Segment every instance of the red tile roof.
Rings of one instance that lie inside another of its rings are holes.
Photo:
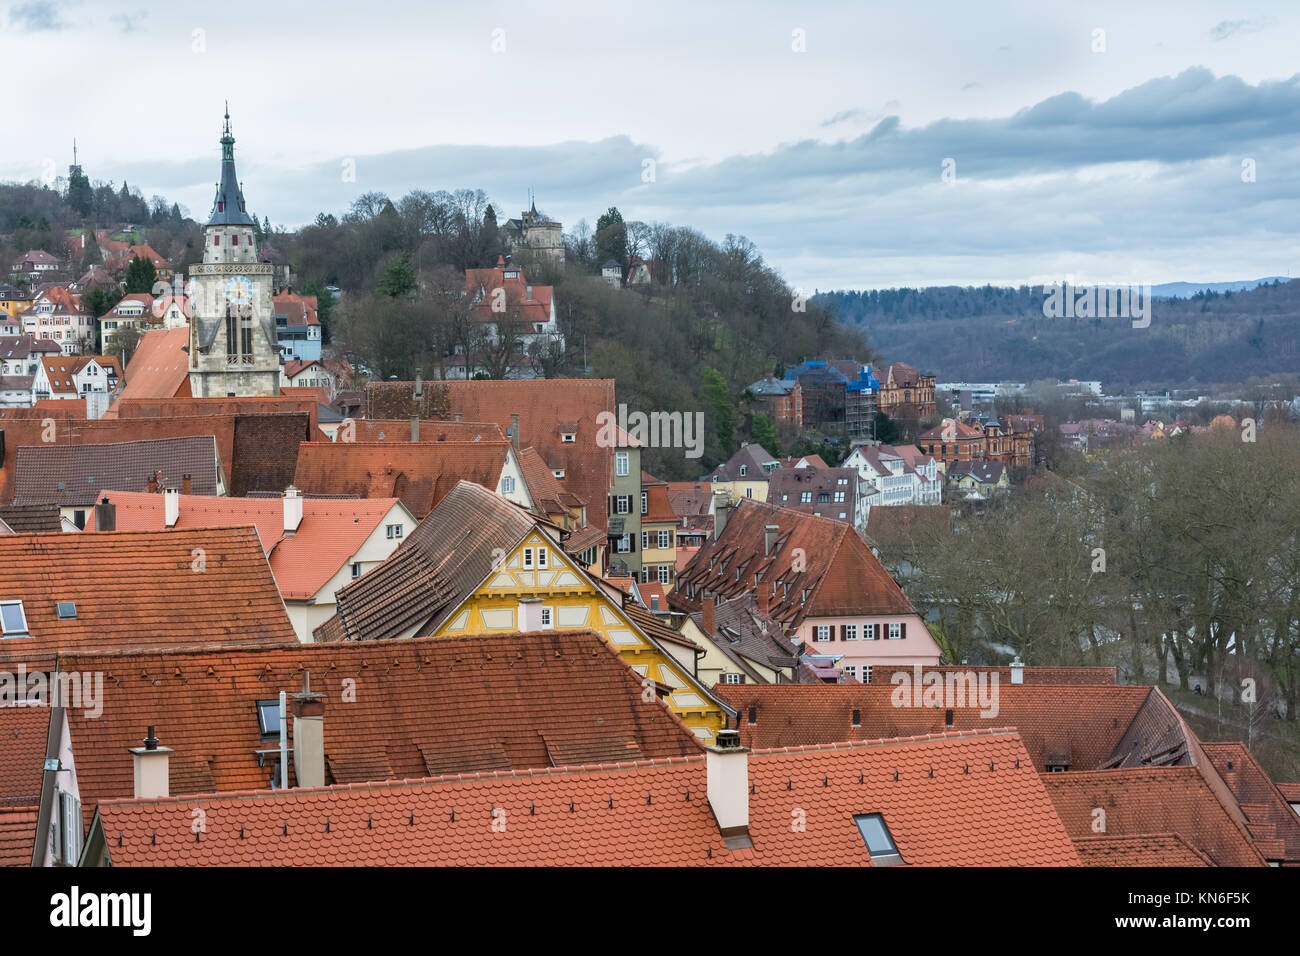
[[[48,706],[18,706],[10,699],[0,709],[0,806],[34,806],[39,804],[44,774],[43,763],[46,754],[52,713]],[[25,696],[29,689],[21,688],[15,692]],[[16,694],[12,687],[7,694],[11,699]],[[28,856],[30,861],[31,843],[28,839]]]
[[[511,415],[519,415],[519,446],[534,446],[550,468],[565,471],[564,487],[589,504],[588,522],[603,529],[607,527],[607,509],[600,505],[607,500],[612,480],[612,449],[598,444],[598,415],[603,411],[613,413],[615,406],[614,381],[609,379],[552,379],[519,381],[455,381],[430,383],[426,393],[434,386],[447,389],[448,418],[459,412],[464,420],[497,423],[504,431],[511,427]],[[413,382],[372,382],[366,386],[368,417],[375,417],[376,407],[409,406]],[[576,424],[575,441],[567,444],[562,439],[561,423]],[[397,415],[393,409],[384,414]]]
[[[189,345],[189,327],[149,331],[142,335],[127,367],[125,378],[126,383],[121,392],[118,401],[134,398],[170,398],[189,395],[188,355],[183,349]]]
[[[35,837],[38,820],[38,806],[24,806],[0,807],[0,866],[31,867]]]
[[[501,320],[504,314],[497,308],[496,289],[503,289],[505,293],[504,307],[510,318],[530,325],[550,322],[553,293],[553,286],[529,285],[522,268],[513,264],[507,265],[500,258],[495,268],[467,269],[465,275],[466,292],[473,304],[472,315],[480,321],[495,323]],[[513,273],[511,277],[506,277],[507,272]]]
[[[1118,666],[1025,666],[1021,668],[1023,684],[1118,685]],[[933,672],[942,675],[972,673],[998,673],[1000,686],[1011,686],[1011,666],[926,665],[922,670],[922,678]],[[903,673],[912,676],[914,672],[911,666],[901,667],[885,665],[873,666],[870,683],[889,684],[896,674]]]
[[[300,446],[294,484],[305,493],[323,495],[353,495],[361,497],[399,498],[417,518],[424,519],[459,481],[471,481],[491,491],[496,490],[506,463],[509,442],[501,441],[424,442],[303,442]]]
[[[244,498],[179,495],[177,529],[255,526],[281,595],[287,600],[306,600],[313,597],[353,558],[399,500],[395,499],[302,499],[302,519],[296,530],[286,536],[284,529],[284,503],[282,498]],[[165,503],[162,495],[103,490],[99,498],[107,497],[116,508],[116,525],[118,531],[160,531],[165,529]],[[88,530],[94,531],[94,520],[89,521]]]
[[[916,614],[915,609],[851,524],[745,498],[730,512],[721,536],[706,542],[680,575],[671,600],[683,610],[699,610],[699,593],[706,589],[725,599],[754,589],[754,574],[762,572],[759,588],[771,589],[770,616],[788,627],[796,627],[807,616],[834,616],[848,614]],[[774,553],[765,556],[765,527],[772,523],[780,528]],[[696,597],[689,596],[688,586],[696,590]]]
[[[153,725],[162,744],[173,749],[170,766],[171,793],[249,790],[269,785],[273,761],[260,766],[255,751],[279,746],[260,735],[255,703],[300,691],[307,672],[313,689],[326,694],[323,721],[327,784],[348,784],[442,774],[521,770],[576,763],[685,756],[699,753],[698,740],[659,699],[644,700],[640,678],[596,633],[557,631],[548,633],[480,635],[458,639],[420,638],[378,642],[64,656],[59,663],[64,671],[104,673],[102,713],[95,718],[70,708],[68,713],[83,804],[88,816],[98,800],[132,796],[133,769],[126,747],[137,746],[145,727]],[[345,681],[354,681],[355,694],[344,703]]]
[[[46,660],[60,652],[127,648],[197,646],[224,643],[264,643],[296,639],[253,527],[228,529],[45,535],[0,535],[0,566],[7,570],[0,584],[0,600],[22,600],[30,638],[7,637],[0,648],[4,660]],[[76,618],[59,620],[56,613],[56,602],[75,602]]]
[[[419,427],[420,442],[460,441],[506,441],[506,436],[501,427],[494,423],[444,421],[435,419],[421,419]],[[409,419],[353,419],[354,430],[353,440],[359,442],[408,442],[411,434]]]
[[[1291,807],[1286,796],[1267,774],[1244,743],[1238,741],[1202,743],[1202,749],[1223,781],[1227,784],[1249,822],[1249,830],[1256,838],[1257,845],[1267,858],[1293,864],[1300,864],[1300,816]]]
[[[1219,866],[1258,866],[1266,864],[1245,826],[1234,819],[1195,766],[1176,766],[1042,774],[1042,778],[1068,831],[1076,838],[1094,837],[1099,820],[1110,837],[1157,833],[1173,833]],[[1104,810],[1104,817],[1094,811]]]
[[[227,794],[218,797],[101,802],[99,816],[113,865],[537,865],[674,866],[780,865],[861,866],[872,863],[854,816],[881,813],[905,862],[912,865],[1078,865],[1078,856],[1014,733],[932,737],[753,753],[749,758],[749,831],[753,848],[727,849],[709,806],[704,758],[696,757],[521,772],[501,772],[311,790]],[[194,806],[206,811],[207,832],[196,842],[191,827]]]
[[[677,523],[677,517],[669,500],[667,484],[661,483],[651,485],[646,489],[647,505],[647,512],[642,517],[642,523]]]
[[[1072,768],[1092,770],[1111,757],[1153,690],[1145,686],[1107,686],[1015,685],[998,681],[995,712],[983,717],[980,706],[915,706],[915,696],[908,700],[901,687],[885,684],[840,684],[716,685],[714,691],[740,713],[739,733],[745,746],[764,747],[822,744],[840,740],[903,736],[944,731],[947,710],[952,709],[954,730],[1015,727],[1036,767],[1041,771],[1059,753]],[[852,721],[856,710],[859,724]]]
[[[1078,837],[1074,840],[1081,860],[1086,866],[1112,867],[1168,867],[1183,866],[1204,867],[1213,866],[1212,861],[1203,853],[1190,846],[1174,833],[1140,834],[1128,836],[1098,836]]]

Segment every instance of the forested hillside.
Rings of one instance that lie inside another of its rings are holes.
[[[1097,379],[1109,386],[1167,386],[1241,382],[1248,378],[1300,371],[1300,282],[1274,282],[1245,292],[1201,293],[1187,299],[1156,299],[1149,328],[1133,328],[1128,319],[1045,318],[1042,287],[946,287],[822,293],[812,300],[833,311],[842,325],[865,333],[874,347],[890,358],[902,357],[947,381],[1030,381],[1047,378]]]

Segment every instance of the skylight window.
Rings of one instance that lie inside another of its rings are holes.
[[[279,722],[280,716],[278,699],[257,700],[257,708],[259,731],[263,737],[278,736],[279,732]]]
[[[870,854],[874,866],[889,866],[900,865],[904,863],[890,832],[881,814],[854,815],[854,820]]]
[[[78,616],[75,602],[67,601],[59,601],[56,605],[57,618],[61,620],[74,619]]]
[[[21,601],[0,602],[0,636],[7,637],[29,637],[23,606]]]

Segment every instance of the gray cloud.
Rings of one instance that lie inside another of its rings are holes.
[[[110,17],[110,22],[117,26],[121,34],[129,34],[138,31],[147,16],[146,10],[138,10],[132,14],[122,13],[115,14]]]

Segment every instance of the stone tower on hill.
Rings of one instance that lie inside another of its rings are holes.
[[[254,222],[247,209],[234,164],[234,140],[227,111],[222,139],[222,169],[211,215],[204,229],[204,261],[191,267],[194,315],[190,324],[189,373],[191,392],[195,397],[260,396],[279,395],[280,363],[272,301],[273,265],[259,261],[254,238]]]

